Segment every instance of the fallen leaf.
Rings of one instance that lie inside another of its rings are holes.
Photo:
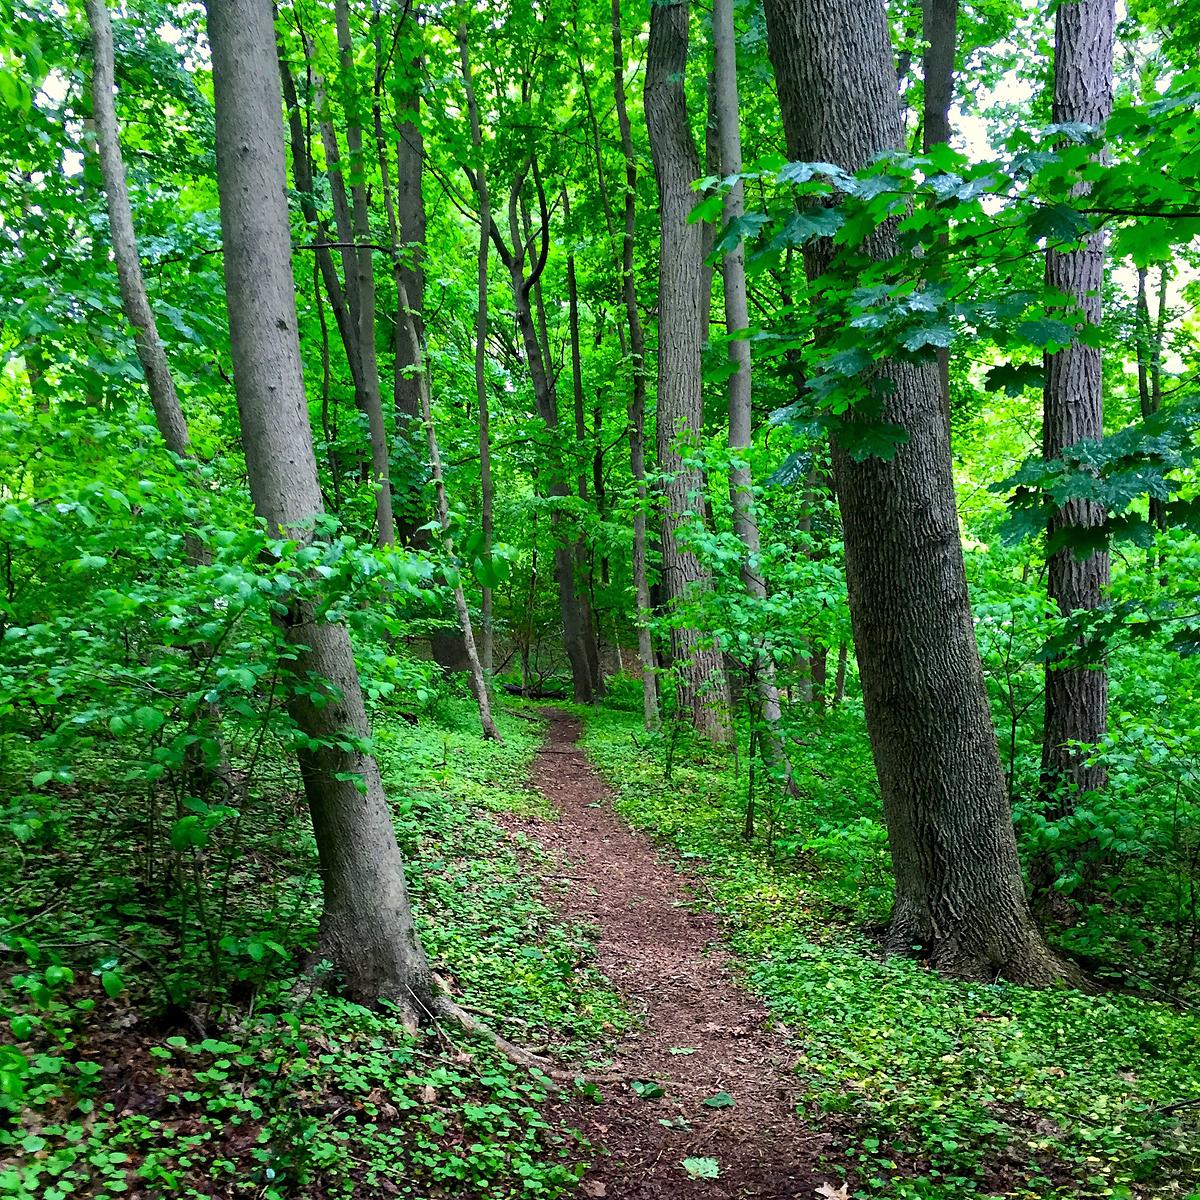
[[[437,1098],[437,1091],[432,1085],[426,1084],[421,1088],[420,1097],[423,1104],[431,1104],[435,1102]]]
[[[718,1160],[711,1157],[690,1157],[683,1160],[682,1166],[691,1179],[716,1179],[720,1173]]]
[[[827,1200],[850,1200],[848,1184],[842,1184],[840,1188],[835,1189],[832,1184],[826,1182],[816,1189],[816,1194]]]
[[[605,1197],[607,1193],[606,1185],[602,1182],[597,1180],[586,1180],[581,1184],[581,1189],[584,1195],[595,1198]]]

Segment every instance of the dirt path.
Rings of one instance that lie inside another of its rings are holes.
[[[534,782],[562,813],[559,821],[520,820],[520,828],[560,858],[567,887],[550,898],[564,914],[599,926],[598,965],[641,1019],[638,1029],[617,1048],[616,1067],[636,1079],[661,1082],[664,1097],[644,1100],[625,1085],[604,1086],[602,1103],[564,1101],[562,1115],[600,1150],[600,1157],[581,1185],[581,1196],[626,1200],[697,1195],[708,1200],[812,1197],[828,1177],[814,1167],[826,1138],[806,1128],[794,1110],[795,1081],[788,1067],[796,1054],[768,1024],[766,1008],[734,982],[716,919],[695,909],[688,877],[662,860],[647,837],[630,830],[613,812],[608,792],[576,745],[579,722],[553,713],[548,738],[534,765]],[[681,1163],[688,1159],[715,1159],[720,1173],[716,1179],[691,1178]],[[702,1101],[727,1092],[733,1106],[711,1108]]]

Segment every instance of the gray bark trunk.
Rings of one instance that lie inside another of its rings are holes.
[[[748,459],[752,443],[752,378],[744,243],[740,240],[722,258],[723,284],[729,359],[734,369],[728,381],[728,445],[730,453],[729,482],[733,527],[745,551],[741,573],[746,590],[756,599],[766,600],[767,587],[757,565],[760,543],[754,500],[752,474]],[[714,72],[713,89],[719,174],[727,177],[742,172],[742,159],[733,0],[714,0],[713,13]],[[765,731],[765,742],[771,759],[791,776],[780,730],[781,710],[773,660],[760,656],[753,669]],[[726,226],[744,216],[744,187],[740,179],[724,194],[723,217]]]
[[[625,54],[621,24],[620,0],[612,0],[612,30],[614,95],[626,172],[622,248],[622,288],[633,368],[632,397],[629,410],[631,470],[637,498],[634,520],[632,566],[635,594],[638,655],[642,678],[644,725],[649,730],[656,729],[660,721],[653,645],[649,625],[652,607],[647,568],[646,539],[646,513],[648,505],[648,491],[645,469],[645,412],[646,370],[644,333],[637,305],[634,271],[637,165],[627,107],[624,78]]]
[[[684,85],[687,61],[689,6],[687,0],[669,0],[652,6],[644,94],[644,104],[659,197],[660,220],[659,331],[657,448],[659,469],[664,475],[663,580],[669,607],[677,607],[692,590],[710,585],[705,573],[680,536],[690,522],[704,523],[702,472],[685,464],[679,447],[702,437],[702,356],[705,306],[702,226],[688,220],[696,199],[690,184],[701,174],[688,117]],[[699,631],[676,624],[671,628],[680,710],[687,712],[697,730],[715,741],[730,738],[729,694],[720,649],[702,645]]]
[[[1057,813],[1071,812],[1076,794],[1105,787],[1105,768],[1086,763],[1088,752],[1069,743],[1092,746],[1104,740],[1107,730],[1108,679],[1105,668],[1081,668],[1048,661],[1045,674],[1046,687],[1042,771],[1043,787]],[[1075,0],[1057,9],[1053,121],[1102,125],[1111,113],[1114,27],[1114,0]],[[1103,437],[1102,361],[1099,349],[1076,341],[1064,350],[1045,356],[1043,451],[1047,459],[1057,458],[1076,441]],[[1073,298],[1090,325],[1100,324],[1105,250],[1103,232],[1096,232],[1078,250],[1047,252],[1046,279],[1048,286]],[[1048,595],[1063,615],[1102,606],[1109,581],[1109,555],[1103,551],[1080,561],[1070,546],[1053,553],[1048,562]],[[1073,500],[1050,519],[1049,535],[1074,527],[1090,527],[1105,519],[1101,507]]]
[[[342,79],[351,183],[352,232],[355,245],[348,261],[347,288],[353,289],[356,299],[354,307],[364,407],[368,418],[373,483],[376,489],[376,518],[379,545],[394,545],[395,535],[387,429],[383,413],[375,331],[376,296],[371,241],[370,218],[366,188],[362,122],[358,108],[366,102],[355,93],[354,47],[350,25],[348,0],[335,0],[335,21]]]
[[[303,538],[322,509],[301,365],[286,193],[283,135],[270,0],[212,0],[207,9],[216,109],[216,150],[227,297],[236,392],[254,509],[271,531]],[[319,947],[343,976],[350,995],[365,1001],[388,998],[415,1024],[433,1007],[429,966],[416,929],[405,886],[404,867],[375,758],[337,743],[369,735],[364,702],[346,627],[316,618],[310,606],[294,602],[283,623],[296,674],[325,680],[328,702],[317,706],[303,689],[289,699],[288,712],[311,745],[298,755],[320,859],[324,898]]]
[[[901,952],[920,946],[936,967],[957,975],[1043,983],[1062,974],[1030,919],[967,595],[954,492],[947,422],[940,401],[936,366],[883,362],[877,370],[888,386],[882,419],[902,426],[909,436],[891,460],[854,461],[834,438],[834,475],[843,516],[848,590],[865,708],[889,834],[896,890],[888,943]],[[858,169],[880,151],[902,148],[902,124],[887,18],[882,0],[766,0],[768,44],[777,79],[790,158]],[[826,272],[835,251],[826,241],[806,248],[806,268],[813,279]],[[880,260],[898,253],[893,230],[885,225],[866,246]]]

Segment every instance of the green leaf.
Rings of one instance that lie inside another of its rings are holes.
[[[703,1106],[716,1109],[730,1108],[734,1106],[735,1102],[731,1095],[727,1092],[721,1091],[701,1101]]]
[[[654,1081],[647,1081],[633,1080],[630,1085],[635,1094],[644,1099],[656,1099],[664,1096],[665,1092],[662,1086]]]
[[[682,1166],[691,1179],[715,1179],[719,1177],[720,1171],[718,1160],[711,1157],[690,1157],[682,1160]]]
[[[124,982],[120,974],[114,970],[103,970],[100,974],[101,985],[107,996],[114,999],[124,988]]]

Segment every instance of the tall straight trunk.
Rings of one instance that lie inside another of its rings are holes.
[[[288,124],[294,184],[299,198],[301,212],[314,235],[316,246],[314,253],[318,270],[343,346],[356,396],[361,398],[363,389],[357,332],[352,321],[345,292],[339,278],[329,244],[333,239],[316,206],[312,158],[292,72],[281,44],[278,48],[278,62]]]
[[[1104,740],[1107,730],[1108,680],[1106,669],[1074,666],[1047,660],[1041,782],[1054,812],[1065,815],[1072,810],[1076,794],[1105,787],[1105,768],[1087,763],[1089,748]],[[1057,8],[1053,116],[1056,123],[1078,122],[1101,127],[1112,108],[1114,19],[1114,0],[1074,0]],[[1103,437],[1102,361],[1099,348],[1076,341],[1063,350],[1045,356],[1043,454],[1053,460],[1079,440]],[[1076,250],[1047,252],[1046,277],[1047,286],[1074,299],[1088,325],[1100,324],[1105,251],[1103,232],[1095,232]],[[1109,554],[1101,551],[1081,561],[1069,545],[1050,555],[1047,572],[1049,597],[1064,616],[1101,607],[1110,578]],[[1048,533],[1052,537],[1064,530],[1094,526],[1104,520],[1103,508],[1073,500],[1051,518]]]
[[[590,440],[586,421],[580,333],[579,295],[574,253],[569,251],[567,258],[568,312],[572,378],[573,411],[576,454],[581,455],[576,472],[576,493],[584,506],[588,500],[588,474],[592,464],[583,456]],[[588,556],[586,542],[581,528],[574,545],[575,569],[575,589],[580,598],[584,643],[595,695],[603,695],[605,690],[600,658],[595,615],[590,599],[592,588],[588,579]],[[570,221],[569,198],[565,188],[563,192],[564,220]]]
[[[1136,308],[1136,347],[1139,389],[1139,409],[1144,420],[1161,410],[1162,396],[1162,354],[1165,329],[1167,291],[1170,269],[1164,265],[1160,269],[1156,301],[1156,314],[1152,316],[1149,303],[1148,268],[1139,268]],[[1160,532],[1166,528],[1164,501],[1153,496],[1149,502],[1149,516],[1151,524]],[[1154,548],[1152,554],[1159,552]]]
[[[254,509],[271,532],[304,539],[322,510],[301,364],[286,194],[283,135],[270,0],[211,0],[207,12],[216,110],[216,150],[227,298],[236,393]],[[325,680],[319,704],[309,684],[290,695],[287,707],[305,742],[298,756],[320,860],[324,899],[319,949],[343,976],[350,995],[365,1001],[388,998],[416,1025],[433,1006],[431,976],[407,896],[403,863],[375,758],[357,748],[369,735],[365,706],[346,626],[318,618],[311,605],[294,598],[282,620],[296,677]]]
[[[626,99],[624,78],[625,54],[621,23],[620,0],[612,0],[612,31],[614,96],[626,174],[623,212],[622,263],[621,269],[622,289],[633,369],[632,396],[629,411],[631,469],[636,495],[633,536],[632,570],[634,581],[639,662],[642,676],[644,725],[649,730],[656,729],[660,720],[653,644],[649,625],[652,607],[647,568],[646,539],[646,513],[648,505],[648,491],[645,468],[645,419],[646,369],[644,333],[637,305],[634,261],[636,230],[637,163]]]
[[[687,63],[689,0],[668,0],[652,6],[644,92],[645,113],[659,196],[660,230],[658,400],[657,441],[659,470],[666,476],[663,530],[663,578],[669,607],[676,609],[696,590],[710,585],[694,553],[686,547],[687,526],[704,522],[702,472],[684,462],[679,446],[697,442],[703,431],[701,361],[704,333],[704,275],[702,226],[688,220],[696,199],[691,184],[701,173],[688,117],[684,84]],[[716,742],[730,737],[729,692],[719,647],[703,646],[700,631],[681,625],[677,613],[673,613],[672,644],[681,710],[688,712],[696,729]]]
[[[490,196],[483,145],[480,115],[471,70],[467,24],[463,20],[457,31],[461,70],[467,102],[472,144],[475,160],[473,182],[478,198],[480,230],[477,257],[477,308],[475,324],[474,369],[478,416],[481,488],[481,520],[484,555],[490,558],[493,538],[493,488],[490,463],[489,398],[486,378],[488,305],[488,270],[491,230]],[[493,593],[491,587],[483,586],[481,609],[481,662],[484,673],[490,677],[493,667]]]
[[[743,545],[742,579],[750,596],[765,601],[768,588],[758,568],[760,541],[754,502],[752,473],[748,458],[752,443],[752,376],[744,244],[740,239],[722,258],[723,283],[728,351],[732,372],[727,383],[728,407],[729,486],[734,531]],[[713,13],[714,73],[712,94],[717,126],[717,154],[719,173],[726,177],[738,175],[742,169],[742,159],[733,0],[714,0]],[[781,711],[773,660],[761,655],[754,665],[754,678],[766,731],[765,743],[775,763],[786,768],[787,760],[780,731]],[[727,227],[744,216],[744,187],[740,179],[725,192],[722,216]]]
[[[954,493],[948,430],[940,399],[936,365],[885,361],[877,366],[884,421],[900,425],[909,436],[888,462],[876,457],[857,462],[833,439],[833,471],[843,519],[848,590],[865,710],[889,834],[896,891],[888,942],[900,952],[920,946],[934,966],[957,975],[993,980],[997,973],[1025,982],[1046,983],[1063,973],[1040,938],[1029,913],[969,605]],[[855,171],[881,152],[903,148],[903,128],[884,0],[766,0],[768,48],[775,69],[790,159],[831,162]],[[806,247],[806,270],[812,280],[825,273],[837,253],[829,240]],[[884,225],[864,247],[878,261],[899,253],[893,227]]]
[[[951,134],[950,113],[953,101],[959,0],[923,0],[922,9],[923,36],[926,44],[923,60],[923,83],[924,93],[922,126],[923,150],[927,155],[935,146],[949,143]],[[936,352],[941,392],[947,415],[950,407],[949,348],[939,347]]]
[[[347,288],[353,288],[356,295],[355,311],[364,402],[368,419],[373,483],[376,490],[376,519],[379,545],[390,546],[396,541],[390,473],[390,453],[382,402],[375,331],[376,296],[369,210],[366,187],[362,121],[359,109],[366,101],[355,92],[354,46],[350,24],[348,0],[335,0],[334,11],[344,99],[354,246],[350,259],[353,266],[353,279],[347,274]]]
[[[413,81],[409,110],[400,126],[395,144],[397,221],[400,245],[404,247],[395,267],[401,278],[421,345],[425,338],[424,320],[426,220],[422,181],[425,150],[420,115],[420,78],[424,68],[422,33],[424,16],[415,7],[406,19],[415,20],[418,39],[406,66],[407,77]],[[403,314],[397,313],[393,397],[397,441],[417,444],[421,432],[420,383],[415,373],[415,364],[408,361],[408,339],[403,336]],[[397,533],[406,544],[418,544],[426,536],[417,531],[427,522],[421,503],[422,488],[418,480],[397,498]],[[482,632],[486,643],[489,627],[485,620]],[[381,154],[385,153],[381,137]]]

